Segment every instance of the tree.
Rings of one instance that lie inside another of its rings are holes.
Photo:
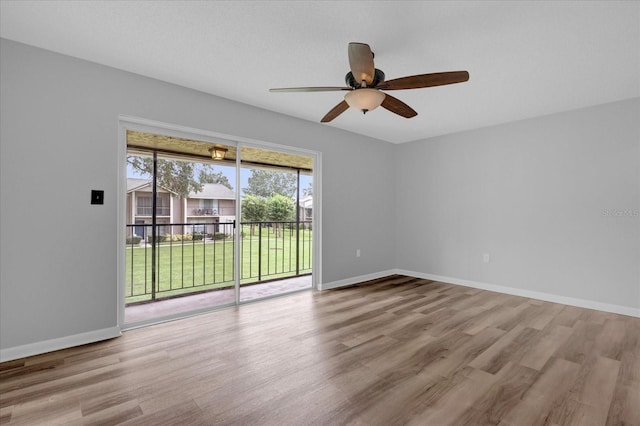
[[[313,182],[309,182],[308,186],[307,187],[303,189],[303,196],[313,196]]]
[[[241,213],[243,222],[252,222],[250,226],[250,233],[253,237],[255,233],[255,222],[261,222],[266,220],[267,206],[266,200],[263,198],[250,195],[246,195],[242,201]]]
[[[248,187],[243,189],[245,194],[268,198],[276,194],[280,194],[284,196],[291,197],[295,196],[297,185],[297,178],[294,174],[286,172],[274,171],[258,169],[251,169],[251,175],[248,180]]]
[[[171,191],[175,193],[180,197],[185,198],[192,192],[198,192],[202,191],[203,187],[199,181],[194,179],[194,163],[174,160],[157,159],[157,184],[163,188]],[[153,159],[149,157],[133,156],[128,156],[127,161],[134,169],[144,176],[153,177]]]
[[[209,166],[203,166],[205,167],[199,171],[198,181],[202,184],[208,183],[209,184],[220,184],[225,186],[228,188],[233,190],[233,188],[229,181],[227,176],[222,173],[221,171],[217,172]]]
[[[295,212],[295,203],[291,198],[280,194],[275,194],[267,199],[266,206],[267,204],[267,216],[268,220],[273,221],[273,225],[275,236],[278,237],[279,224],[275,222],[289,221],[293,219]]]

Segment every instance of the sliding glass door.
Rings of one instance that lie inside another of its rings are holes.
[[[120,263],[122,272],[120,288],[123,302],[121,321],[125,329],[266,297],[312,288],[313,254],[313,177],[314,157],[239,144],[223,139],[187,134],[172,135],[148,126],[132,126],[123,132],[126,138],[126,179],[123,227],[124,254]]]

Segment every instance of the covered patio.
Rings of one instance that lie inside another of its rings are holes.
[[[219,306],[231,305],[235,302],[234,287],[230,288],[159,300],[152,302],[125,306],[125,323],[138,323],[150,320],[154,318],[159,318],[187,312]],[[240,302],[246,302],[312,288],[312,274],[307,274],[293,277],[248,285],[242,285],[240,289]]]

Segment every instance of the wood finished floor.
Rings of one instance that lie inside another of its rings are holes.
[[[0,364],[0,424],[129,425],[399,425],[640,425],[640,319],[402,276],[393,276],[347,288],[321,292],[305,292],[150,327],[128,331],[121,338]]]

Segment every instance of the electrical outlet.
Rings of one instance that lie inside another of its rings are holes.
[[[356,249],[356,257],[360,258],[359,257],[361,256],[361,251],[360,249]]]
[[[483,262],[486,263],[490,263],[490,254],[488,253],[484,253],[483,256]]]

